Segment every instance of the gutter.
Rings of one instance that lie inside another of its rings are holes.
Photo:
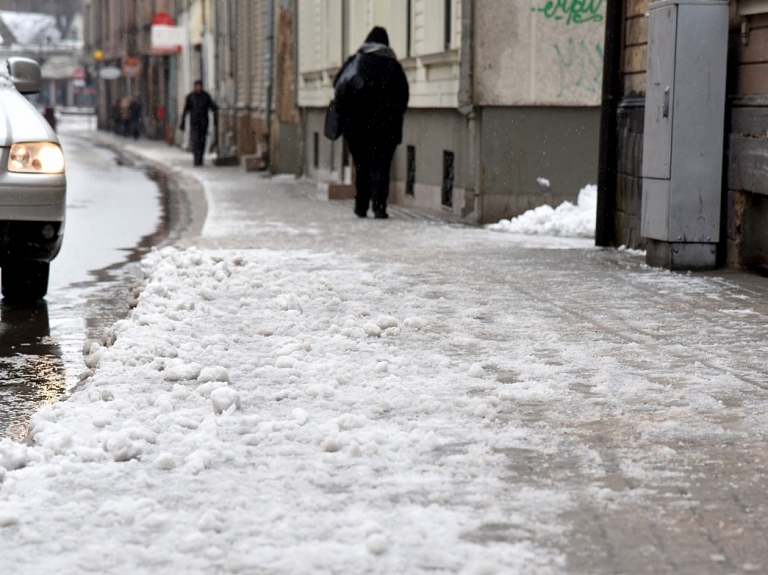
[[[267,158],[266,165],[270,167],[271,163],[270,155],[272,142],[272,125],[271,127],[272,116],[274,85],[274,54],[275,8],[275,0],[267,0],[267,30],[265,59],[266,69],[266,120]]]
[[[475,221],[480,222],[482,218],[482,196],[480,192],[479,146],[479,133],[477,112],[474,99],[474,1],[462,1],[461,6],[461,24],[460,73],[458,99],[458,112],[465,116],[467,124],[467,154],[465,162],[465,200],[461,216],[465,217],[473,212]]]

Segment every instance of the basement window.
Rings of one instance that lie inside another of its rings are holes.
[[[452,24],[452,0],[445,0],[445,7],[444,12],[445,16],[444,29],[444,50],[448,52],[451,48]]]
[[[453,206],[454,171],[454,153],[449,151],[443,151],[443,174],[442,197],[442,205],[449,207]]]
[[[416,167],[416,150],[415,146],[407,146],[407,168],[406,195],[415,196]]]

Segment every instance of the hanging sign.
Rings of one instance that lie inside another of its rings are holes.
[[[99,72],[99,76],[103,79],[108,80],[114,80],[119,78],[123,75],[123,71],[119,67],[113,66],[107,66],[102,68]]]
[[[178,53],[182,51],[182,47],[184,43],[184,29],[180,26],[175,26],[172,17],[166,13],[157,13],[153,18],[151,24],[151,47],[153,52],[160,53]]]
[[[141,62],[138,58],[134,57],[126,57],[123,61],[123,75],[129,78],[137,78],[141,76]]]

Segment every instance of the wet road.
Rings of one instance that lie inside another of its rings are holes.
[[[83,348],[91,341],[101,339],[106,328],[128,313],[132,286],[139,278],[137,262],[146,251],[168,237],[161,191],[143,167],[126,165],[114,152],[92,146],[87,137],[90,120],[77,117],[61,120],[59,133],[67,160],[68,197],[66,230],[62,251],[52,264],[48,295],[45,302],[32,307],[17,307],[0,304],[0,438],[9,436],[23,440],[29,418],[42,404],[56,400],[77,383],[86,369],[83,360]]]

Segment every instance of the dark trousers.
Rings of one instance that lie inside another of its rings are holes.
[[[348,140],[349,147],[356,169],[355,185],[356,189],[355,213],[360,216],[365,215],[371,203],[375,214],[386,214],[386,209],[390,183],[390,169],[396,146],[378,144],[372,145],[366,142],[358,142],[354,140]]]
[[[203,165],[203,157],[205,152],[207,129],[192,129],[190,136],[190,142],[193,153],[195,167]]]
[[[141,127],[141,125],[140,120],[134,120],[136,119],[132,120],[131,121],[131,132],[134,138],[134,139],[138,140],[140,135]]]

